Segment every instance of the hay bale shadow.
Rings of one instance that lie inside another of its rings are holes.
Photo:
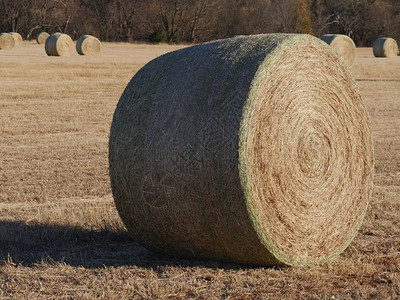
[[[92,231],[76,227],[60,226],[41,224],[29,224],[17,221],[0,221],[0,261],[6,262],[11,256],[13,263],[25,266],[32,266],[41,262],[52,263],[63,263],[75,267],[81,266],[87,268],[94,268],[114,266],[137,266],[147,268],[156,268],[162,266],[201,267],[231,269],[239,269],[245,267],[239,264],[178,258],[156,255],[134,242],[126,231]]]

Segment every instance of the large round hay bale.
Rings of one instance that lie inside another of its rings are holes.
[[[13,37],[8,33],[0,33],[0,49],[4,50],[5,49],[12,49],[15,45],[15,41]]]
[[[348,70],[331,47],[318,39],[307,35],[273,34],[269,35],[243,36],[202,44],[166,54],[148,63],[131,80],[121,97],[113,117],[109,143],[109,172],[115,204],[124,223],[135,241],[154,251],[181,256],[190,256],[260,265],[306,265],[334,259],[347,247],[357,233],[366,212],[372,187],[373,155],[369,118],[363,101]]]
[[[76,43],[76,49],[79,55],[96,55],[100,53],[101,49],[101,43],[96,37],[89,35],[84,35],[79,38]]]
[[[14,39],[15,43],[15,46],[19,46],[22,42],[23,40],[22,36],[19,33],[13,32],[8,33],[11,34]]]
[[[397,43],[394,39],[386,37],[382,37],[377,39],[376,39],[373,44],[373,52],[375,57],[392,57],[397,56],[399,51]]]
[[[38,44],[45,44],[47,39],[50,35],[46,32],[42,32],[40,33],[36,36],[36,40]]]
[[[72,40],[69,35],[60,33],[58,34],[54,34],[49,37],[46,41],[45,46],[45,50],[48,56],[68,56],[72,54],[74,48],[74,44]]]
[[[348,66],[352,66],[354,63],[356,56],[356,48],[355,44],[351,38],[345,35],[337,34],[325,34],[319,38],[328,44],[335,50]]]

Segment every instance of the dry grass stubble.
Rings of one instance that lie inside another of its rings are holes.
[[[384,60],[373,59],[371,48],[359,49],[353,71],[370,112],[374,137],[376,162],[375,187],[365,221],[359,234],[349,248],[334,263],[308,268],[269,269],[191,260],[182,260],[155,256],[132,242],[124,230],[114,207],[109,187],[107,171],[107,145],[110,121],[118,98],[135,71],[152,58],[173,48],[168,47],[115,44],[105,44],[101,55],[96,57],[82,57],[77,54],[64,58],[47,57],[42,47],[30,42],[23,42],[21,47],[0,53],[2,63],[0,93],[0,242],[2,261],[0,269],[0,299],[42,298],[57,299],[64,298],[85,299],[158,298],[183,299],[189,298],[218,299],[249,299],[260,298],[283,299],[369,299],[398,299],[400,295],[400,206],[399,200],[400,190],[400,105],[400,61],[395,58]]]

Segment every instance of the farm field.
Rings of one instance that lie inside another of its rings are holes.
[[[375,149],[375,186],[366,218],[357,237],[345,252],[334,262],[319,266],[295,268],[259,268],[218,262],[190,260],[156,256],[133,242],[122,225],[113,203],[108,176],[108,136],[113,112],[121,94],[132,76],[148,61],[162,54],[183,47],[179,46],[105,43],[100,56],[86,57],[75,54],[69,57],[47,57],[43,45],[25,41],[21,46],[12,50],[0,50],[0,299],[188,299],[400,299],[400,58],[374,58],[371,48],[357,48],[357,58],[352,70],[370,113]]]

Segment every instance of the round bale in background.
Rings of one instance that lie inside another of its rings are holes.
[[[46,32],[42,32],[40,33],[36,36],[36,40],[38,44],[45,44],[45,43],[47,39],[50,35]]]
[[[386,37],[382,37],[377,39],[376,39],[373,44],[373,52],[375,57],[392,57],[397,56],[399,51],[397,43],[394,39]]]
[[[48,56],[68,56],[72,54],[74,48],[74,44],[70,36],[66,34],[65,34],[57,33],[59,34],[54,34],[49,37],[46,41],[45,46],[45,50]]]
[[[11,34],[7,33],[0,33],[0,49],[4,50],[7,49],[12,49],[15,45],[15,41]]]
[[[96,55],[100,53],[101,49],[101,43],[96,37],[89,35],[84,35],[79,38],[76,43],[76,49],[79,55]]]
[[[373,163],[373,151],[369,118],[362,98],[348,69],[329,45],[309,35],[271,34],[267,35],[243,36],[206,43],[172,52],[154,59],[137,72],[124,91],[115,110],[110,132],[109,147],[109,169],[112,191],[119,214],[135,241],[154,251],[178,256],[197,257],[258,265],[306,265],[324,262],[336,258],[353,240],[365,216],[372,187]]]
[[[15,43],[15,46],[19,46],[22,42],[23,40],[22,36],[18,33],[14,32],[10,32],[10,33],[14,39]]]
[[[325,34],[319,38],[328,44],[335,50],[348,66],[352,66],[354,63],[356,56],[356,47],[354,41],[349,37],[345,35],[337,34]]]

